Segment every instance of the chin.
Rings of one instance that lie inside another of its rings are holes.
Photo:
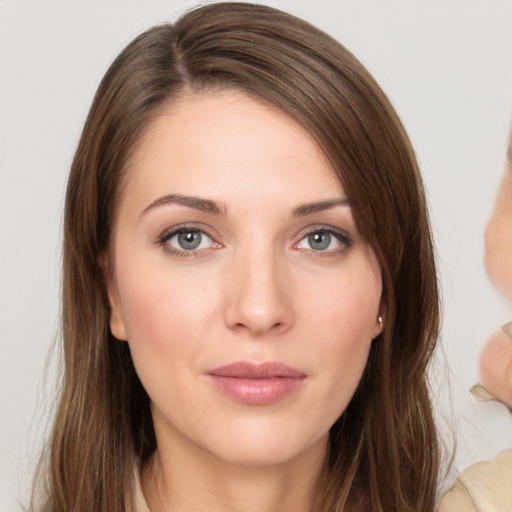
[[[308,433],[299,426],[295,429],[289,425],[282,429],[267,425],[245,425],[245,428],[241,428],[229,435],[217,436],[210,439],[208,444],[211,446],[210,453],[216,457],[234,465],[257,468],[284,464],[312,457],[316,459],[324,457],[328,446],[328,431],[324,433]]]

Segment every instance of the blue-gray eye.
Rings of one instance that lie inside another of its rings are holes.
[[[326,232],[317,232],[312,234],[308,235],[308,242],[311,249],[320,251],[328,249],[331,243],[331,238],[332,238],[330,234]]]
[[[181,230],[171,235],[166,241],[166,243],[175,249],[186,251],[192,251],[209,248],[213,242],[211,238],[205,233],[199,230],[188,229],[186,230]]]
[[[186,232],[178,233],[178,242],[181,248],[185,250],[192,250],[197,249],[200,245],[202,237],[201,233],[196,231],[190,231]]]
[[[299,243],[299,248],[318,252],[325,251],[333,251],[340,248],[344,245],[348,245],[347,243],[340,239],[342,237],[335,233],[327,230],[318,230],[310,233],[303,237]]]

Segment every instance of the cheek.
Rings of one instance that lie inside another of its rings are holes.
[[[376,327],[380,303],[382,287],[380,276],[374,271],[358,274],[363,278],[345,280],[332,284],[324,290],[323,299],[310,297],[311,304],[315,305],[311,315],[314,320],[315,344],[311,357],[317,360],[319,368],[323,368],[325,372],[325,385],[330,388],[326,394],[329,398],[339,395],[341,402],[338,406],[345,407],[359,383],[362,374],[365,368]]]
[[[316,362],[314,367],[319,369],[317,394],[305,414],[315,418],[328,430],[345,410],[352,398],[360,382],[367,363],[369,353],[372,342],[372,331],[373,307],[370,314],[366,315],[365,323],[360,316],[358,321],[352,321],[344,315],[350,312],[357,319],[361,311],[354,308],[339,311],[339,317],[333,317],[330,324],[325,323],[325,329],[319,333],[315,353],[310,355],[309,359]]]
[[[135,343],[153,344],[157,345],[162,342],[169,333],[175,317],[172,313],[179,305],[179,301],[162,282],[152,280],[150,275],[142,279],[124,280],[120,294],[123,316],[125,322],[128,340],[130,344]]]
[[[505,170],[496,198],[494,210],[486,228],[485,235],[485,266],[490,280],[497,289],[512,301],[512,169],[509,165]]]
[[[343,345],[351,340],[371,338],[376,326],[382,291],[382,283],[380,275],[380,268],[364,261],[358,263],[351,272],[344,273],[338,278],[323,281],[321,288],[314,288],[313,283],[307,288],[312,290],[305,298],[308,305],[303,309],[309,309],[311,313],[310,317],[318,329],[325,331],[327,339],[338,339],[338,345]]]
[[[122,294],[122,304],[128,342],[136,370],[144,386],[149,392],[160,379],[164,370],[159,363],[165,359],[167,367],[179,356],[184,347],[170,333],[181,332],[176,323],[177,316],[172,312],[180,305],[175,297],[160,283],[147,278],[138,287],[136,282],[130,283],[125,281],[125,287]]]
[[[119,282],[123,284],[119,289],[122,313],[126,329],[127,338],[135,365],[142,380],[162,378],[162,373],[166,373],[170,370],[179,371],[178,361],[192,359],[199,348],[212,316],[212,306],[208,298],[208,284],[200,279],[193,279],[185,272],[172,272],[167,264],[160,265],[157,261],[143,266],[134,264],[132,259],[129,269],[123,273],[123,266],[119,266]],[[152,269],[149,271],[140,271],[141,268]]]
[[[325,347],[322,356],[324,367],[329,369],[335,385],[348,386],[354,389],[357,385],[366,364],[378,313],[379,301],[357,300],[361,298],[345,294],[341,299],[338,310],[331,312],[330,322],[326,322]]]
[[[201,318],[208,315],[209,309],[207,300],[209,283],[199,275],[189,272],[179,271],[164,258],[158,255],[150,258],[134,258],[118,264],[118,287],[122,310],[127,330],[128,340],[143,336],[147,342],[156,341],[173,333],[180,332],[200,322]],[[180,326],[178,332],[173,328]]]
[[[155,264],[150,272],[128,275],[124,275],[123,287],[120,291],[123,314],[126,326],[127,339],[136,371],[153,404],[158,410],[171,411],[179,403],[183,413],[194,408],[195,401],[183,402],[183,397],[188,389],[195,389],[192,375],[198,364],[199,356],[204,349],[204,341],[211,324],[212,312],[205,283],[204,287],[185,273],[169,272],[168,266],[159,266]]]
[[[512,301],[512,212],[505,211],[501,208],[497,207],[492,216],[487,226],[485,233],[485,267],[490,280],[497,289]]]

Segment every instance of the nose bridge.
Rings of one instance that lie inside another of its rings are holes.
[[[268,243],[254,243],[247,246],[244,251],[241,247],[234,255],[230,291],[226,308],[226,323],[233,328],[248,330],[254,335],[261,335],[270,330],[282,331],[288,328],[293,318],[292,307],[286,287],[286,257],[277,251],[274,246]]]

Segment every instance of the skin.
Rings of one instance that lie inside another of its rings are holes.
[[[495,287],[512,303],[512,162],[508,159],[496,197],[494,209],[486,227],[485,236],[485,265],[489,278]]]
[[[232,91],[185,95],[165,108],[144,134],[130,162],[119,203],[108,262],[107,286],[111,305],[111,330],[115,337],[129,343],[136,370],[150,398],[158,448],[151,462],[141,469],[142,488],[151,510],[309,511],[314,487],[326,455],[329,429],[348,404],[362,376],[372,341],[383,329],[379,318],[382,287],[380,267],[372,250],[360,236],[342,186],[316,143],[296,122],[278,110]],[[235,361],[280,361],[306,375],[298,389],[272,404],[243,404],[213,386],[209,371]],[[174,230],[185,223],[186,237],[203,230],[201,244],[194,250],[184,251]],[[310,232],[331,232],[329,246],[320,249],[311,243]],[[176,195],[214,200],[217,212],[209,204],[176,200]],[[305,211],[304,204],[320,204],[319,211]]]
[[[494,209],[485,232],[485,265],[489,278],[498,291],[512,303],[512,162],[508,160],[497,194]],[[512,324],[509,324],[502,329],[496,332],[488,339],[483,348],[480,357],[480,375],[482,383],[491,393],[506,404],[512,407]]]

